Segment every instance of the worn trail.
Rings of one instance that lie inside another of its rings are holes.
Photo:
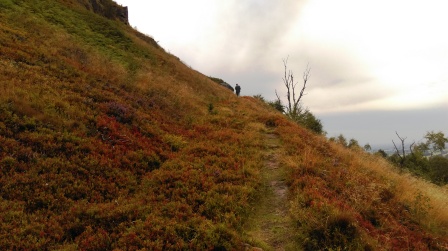
[[[280,141],[278,135],[271,133],[266,133],[266,140],[267,145],[266,152],[266,161],[262,171],[263,179],[263,187],[262,195],[259,202],[256,206],[253,217],[249,222],[249,228],[247,232],[254,245],[264,250],[273,250],[278,251],[285,250],[289,250],[293,248],[292,237],[293,228],[288,213],[288,191],[286,181],[286,173],[284,169],[280,164],[279,155],[280,157]],[[248,250],[261,250],[249,246]]]

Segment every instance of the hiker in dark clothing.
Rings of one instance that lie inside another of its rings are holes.
[[[240,94],[240,92],[241,88],[237,83],[235,87],[236,95],[239,96]]]

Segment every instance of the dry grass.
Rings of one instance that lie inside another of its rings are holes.
[[[446,220],[448,198],[444,189],[399,171],[381,158],[365,153],[360,150],[350,150],[319,137],[298,133],[293,137],[288,131],[297,129],[282,128],[281,134],[286,148],[283,163],[291,169],[290,185],[293,192],[291,212],[298,226],[297,239],[304,243],[304,250],[317,248],[318,242],[321,248],[345,248],[349,250],[368,249],[389,249],[393,247],[398,250],[412,248],[423,250],[444,249],[448,240],[446,239],[448,222]],[[333,229],[331,224],[335,224]]]
[[[423,226],[429,230],[437,232],[444,235],[448,235],[448,191],[442,187],[438,186],[434,184],[405,172],[401,172],[395,167],[390,164],[385,160],[376,156],[373,156],[363,153],[360,161],[368,168],[369,172],[380,180],[394,189],[396,198],[402,203],[411,207],[418,207],[413,211],[417,212],[414,216],[416,221],[420,222]]]

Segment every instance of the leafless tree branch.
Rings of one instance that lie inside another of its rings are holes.
[[[400,161],[400,166],[402,166],[404,165],[404,161],[406,157],[404,142],[406,138],[406,137],[404,138],[400,137],[398,133],[396,132],[397,137],[400,139],[401,143],[401,149],[402,153],[400,156],[400,152],[398,148],[393,140],[392,141],[396,150],[398,157],[399,155]]]
[[[276,90],[275,91],[275,95],[276,93],[277,100],[281,102],[281,100]]]
[[[415,146],[415,141],[410,145],[409,149],[410,147],[410,153],[413,154],[414,154],[413,149],[414,144]]]
[[[289,116],[293,117],[297,117],[301,112],[300,102],[305,94],[306,85],[308,81],[310,73],[310,69],[309,64],[307,67],[303,75],[303,86],[297,98],[296,89],[298,82],[294,82],[294,76],[291,70],[288,70],[287,65],[289,57],[283,60],[284,68],[284,76],[282,79],[287,91],[286,96],[288,101],[287,108],[287,112]],[[279,97],[276,92],[277,98]]]

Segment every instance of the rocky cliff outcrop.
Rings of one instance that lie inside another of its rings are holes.
[[[219,84],[227,88],[233,92],[234,90],[234,89],[231,85],[227,83],[223,80],[218,78],[213,77],[209,77],[210,79]]]
[[[111,0],[77,0],[78,4],[79,3],[89,10],[90,10],[97,14],[113,20],[118,20],[128,25],[129,25],[128,16],[128,8],[117,4],[117,3]]]

